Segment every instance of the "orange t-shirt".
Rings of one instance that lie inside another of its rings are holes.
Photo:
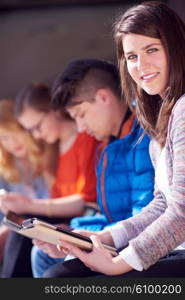
[[[96,151],[97,145],[100,143],[94,138],[85,133],[80,133],[77,137],[74,143],[70,149],[66,153],[60,154],[59,159],[55,182],[52,191],[52,198],[55,198],[67,196],[74,194],[81,194],[85,201],[96,201],[96,173],[95,169]]]

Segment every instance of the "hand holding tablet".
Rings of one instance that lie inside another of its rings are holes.
[[[91,251],[93,246],[91,239],[88,237],[80,234],[59,226],[48,223],[36,218],[32,218],[26,219],[15,214],[10,211],[4,218],[2,222],[11,229],[22,235],[32,238],[36,239],[56,245],[60,245],[60,240],[62,240],[73,244],[84,250]],[[110,251],[113,256],[117,255],[117,249],[106,244],[102,244],[106,249]]]

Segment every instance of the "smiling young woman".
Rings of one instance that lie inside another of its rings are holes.
[[[124,36],[122,41],[123,45],[124,53],[127,66],[129,74],[139,87],[140,86],[148,95],[154,95],[158,94],[163,97],[163,94],[166,89],[168,83],[169,73],[167,60],[167,56],[163,45],[162,44],[160,39],[150,37],[131,33]]]

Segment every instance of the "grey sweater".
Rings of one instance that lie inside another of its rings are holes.
[[[168,131],[166,143],[165,145],[167,166],[167,174],[171,192],[167,200],[155,184],[154,200],[144,208],[141,213],[135,216],[121,222],[126,230],[124,247],[128,242],[134,248],[143,267],[145,269],[156,263],[159,259],[185,241],[185,94],[176,102],[171,114],[168,126]],[[155,149],[151,146],[151,157],[155,166]]]

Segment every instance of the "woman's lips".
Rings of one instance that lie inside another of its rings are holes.
[[[157,72],[153,73],[147,74],[141,76],[140,79],[144,81],[149,81],[153,79],[158,76],[159,73]]]

